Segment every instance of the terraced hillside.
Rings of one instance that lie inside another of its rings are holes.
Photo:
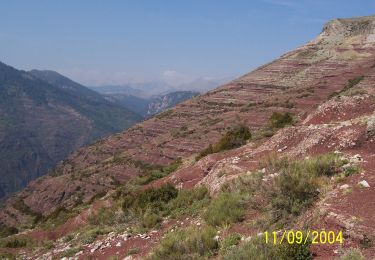
[[[81,258],[92,256],[102,259],[132,254],[134,258],[167,259],[179,259],[175,254],[230,259],[239,254],[263,256],[264,251],[287,258],[290,252],[298,252],[308,257],[331,258],[351,253],[356,254],[374,255],[372,240],[375,233],[373,224],[375,213],[373,205],[375,178],[372,158],[374,154],[375,60],[375,16],[350,19],[339,19],[329,22],[316,39],[274,61],[204,95],[196,97],[139,124],[120,134],[111,136],[76,152],[68,159],[60,163],[52,175],[43,177],[32,183],[23,191],[8,200],[0,215],[3,226],[32,226],[37,229],[25,234],[32,238],[56,239],[54,250],[42,248],[34,257],[62,256],[67,249],[72,249],[72,255]],[[326,229],[344,233],[345,242],[294,248],[285,247],[265,249],[256,245],[257,239],[264,230],[306,229]],[[67,218],[52,230],[45,229],[45,225],[61,211],[69,213]],[[101,226],[92,240],[84,240],[81,236],[92,231],[92,224]],[[203,251],[188,243],[195,239],[202,242]],[[228,143],[240,148],[228,150]],[[245,135],[248,127],[252,137]],[[357,246],[362,253],[354,249],[346,250]],[[98,200],[98,194],[105,196]],[[195,226],[202,231],[197,233]]]

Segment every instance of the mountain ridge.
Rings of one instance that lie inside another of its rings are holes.
[[[2,123],[0,129],[2,157],[1,155],[2,178],[0,193],[4,196],[24,186],[30,181],[46,173],[59,161],[63,159],[71,152],[79,147],[86,145],[95,139],[123,129],[132,122],[140,120],[138,116],[128,110],[112,105],[98,94],[56,73],[53,77],[63,79],[72,86],[69,90],[56,85],[52,81],[48,82],[36,76],[36,72],[30,73],[23,71],[19,71],[1,62],[0,82]],[[107,122],[103,122],[103,114],[106,118]]]

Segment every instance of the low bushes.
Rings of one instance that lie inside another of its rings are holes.
[[[109,233],[109,230],[104,228],[95,227],[90,229],[89,229],[85,231],[85,232],[80,235],[80,241],[84,244],[89,244],[95,241],[96,238],[100,235],[106,234]]]
[[[190,189],[186,189],[180,190],[177,197],[169,202],[167,207],[173,217],[177,216],[184,215],[196,216],[204,207],[208,205],[210,200],[207,188],[203,186]]]
[[[336,91],[330,94],[328,98],[330,99],[341,94],[350,90],[355,86],[361,82],[364,78],[364,76],[362,75],[348,80],[348,81],[342,90],[338,91]]]
[[[170,164],[166,166],[162,166],[150,169],[145,170],[143,174],[139,177],[136,179],[136,183],[142,185],[148,184],[149,183],[153,181],[164,177],[177,170],[177,169],[182,163],[181,157]]]
[[[268,123],[271,128],[282,128],[293,123],[293,119],[292,115],[288,112],[283,113],[279,112],[274,112],[269,119]]]
[[[243,205],[241,201],[241,197],[236,193],[224,193],[219,194],[215,199],[214,198],[206,210],[204,214],[204,218],[206,222],[214,226],[225,226],[231,223],[237,222],[241,220],[245,212]]]
[[[230,248],[223,256],[221,259],[224,260],[238,260],[257,259],[262,260],[275,259],[286,260],[293,259],[306,260],[310,260],[314,258],[310,249],[310,242],[303,244],[296,244],[298,243],[290,244],[285,242],[280,245],[273,245],[272,243],[266,244],[262,238],[255,238],[250,241],[243,243],[238,246]]]
[[[0,238],[6,237],[11,235],[16,234],[18,233],[18,229],[14,227],[8,227],[0,224]]]
[[[32,243],[32,242],[31,238],[17,236],[17,237],[8,238],[6,239],[0,240],[0,247],[7,248],[18,248],[25,247],[30,244]]]
[[[141,191],[142,190],[134,190],[122,191],[122,193],[115,195],[116,199],[122,199],[122,207],[124,211],[130,213],[132,212],[140,218],[144,227],[151,228],[161,221],[164,216],[170,215],[174,217],[186,214],[194,216],[198,214],[204,206],[206,206],[209,202],[209,195],[207,189],[204,187],[199,187],[187,190],[178,191],[172,184],[166,184],[158,188],[153,188]]]
[[[162,207],[162,204],[166,203],[173,199],[177,197],[178,193],[178,190],[172,185],[168,183],[164,185],[159,188],[151,188],[144,191],[138,194],[134,201],[133,206],[134,207],[140,209],[144,209],[147,207],[158,207],[158,208]]]
[[[281,220],[288,221],[289,216],[298,216],[303,210],[312,205],[319,194],[318,190],[318,184],[316,178],[313,176],[309,176],[297,165],[291,165],[291,167],[286,168],[275,180],[274,186],[270,189],[270,193],[273,217],[275,222]]]
[[[232,233],[234,234],[231,234],[225,238],[220,242],[220,255],[224,255],[234,246],[238,245],[241,241],[241,235],[237,233]]]
[[[213,145],[209,145],[207,148],[200,152],[196,159],[197,160],[201,159],[209,154],[216,153],[221,151],[228,150],[239,147],[245,144],[246,144],[247,139],[248,141],[251,137],[251,133],[248,127],[244,126],[238,126],[224,134],[221,138],[217,143]]]
[[[132,212],[140,218],[143,226],[149,228],[154,226],[160,221],[162,216],[167,214],[168,210],[168,202],[177,197],[178,195],[178,191],[173,185],[169,184],[165,184],[159,188],[152,188],[145,190],[128,191],[121,195],[122,203],[122,209],[126,212]]]
[[[218,242],[214,239],[217,233],[215,229],[211,227],[207,227],[199,229],[195,227],[191,227],[185,230],[178,230],[175,232],[167,234],[158,247],[154,251],[150,258],[150,260],[195,259],[204,259],[214,254],[214,252],[219,248]]]
[[[342,257],[341,255],[340,260],[365,260],[365,258],[359,249],[355,248],[351,248],[343,252]]]
[[[266,190],[271,203],[273,221],[282,224],[287,223],[292,220],[294,216],[298,216],[306,209],[317,199],[319,194],[320,182],[319,178],[323,176],[329,177],[336,173],[341,164],[341,162],[337,155],[333,154],[327,154],[309,159],[299,161],[286,158],[269,158],[269,167],[274,171],[279,172],[279,174],[274,180],[273,185]]]

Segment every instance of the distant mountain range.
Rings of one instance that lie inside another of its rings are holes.
[[[102,94],[121,94],[134,96],[144,98],[148,98],[155,97],[167,94],[172,92],[183,91],[191,91],[195,92],[204,93],[231,80],[231,78],[220,79],[200,78],[191,82],[183,84],[176,86],[169,85],[168,83],[161,81],[153,81],[141,83],[130,83],[122,85],[111,85],[93,86],[89,86],[89,88]]]
[[[161,112],[178,104],[179,103],[189,99],[200,94],[199,92],[189,91],[177,91],[154,97],[147,98],[143,98],[131,95],[123,94],[104,94],[104,96],[107,100],[116,104],[122,106],[135,112],[145,118],[149,117],[153,115]]]
[[[114,85],[92,86],[89,88],[102,94],[107,100],[111,102],[129,109],[146,118],[172,107],[183,101],[187,100],[202,93],[204,93],[230,80],[228,79],[224,79],[218,80],[205,78],[201,78],[191,82],[177,86],[172,86],[165,82],[159,81],[140,83],[134,83],[122,85]]]
[[[143,118],[139,115],[123,107],[108,101],[101,95],[53,71],[41,71],[33,70],[28,72],[15,69],[0,62],[0,198],[5,196],[24,187],[28,182],[46,173],[55,166],[57,162],[63,159],[73,151],[100,138],[127,128]]]

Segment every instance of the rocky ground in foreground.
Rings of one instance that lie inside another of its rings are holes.
[[[112,136],[79,151],[58,167],[53,175],[42,178],[29,185],[24,191],[9,199],[0,213],[1,224],[10,235],[17,227],[19,233],[1,239],[3,255],[34,259],[68,258],[121,259],[196,259],[202,258],[221,259],[267,259],[284,259],[298,255],[303,259],[353,259],[370,258],[374,255],[375,179],[374,155],[375,147],[375,79],[375,17],[335,20],[327,24],[317,39],[242,77],[205,95],[197,97],[140,124],[121,134]],[[294,245],[283,243],[277,246],[264,244],[264,231],[281,233],[292,229],[307,232],[311,230],[325,230],[343,234],[343,242]]]

